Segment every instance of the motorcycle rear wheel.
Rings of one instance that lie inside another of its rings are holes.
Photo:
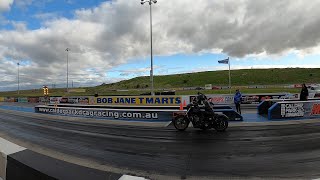
[[[182,115],[179,115],[175,117],[173,121],[173,124],[176,129],[180,131],[184,131],[189,125],[190,121],[189,120],[186,116]]]
[[[223,132],[226,131],[227,127],[228,129],[228,122],[229,118],[226,115],[222,114],[220,116],[219,114],[216,120],[216,125],[214,126],[215,130],[219,132]]]

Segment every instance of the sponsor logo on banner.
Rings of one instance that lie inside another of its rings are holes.
[[[303,103],[299,103],[295,104],[293,103],[291,104],[281,104],[281,116],[284,117],[303,117],[304,115],[305,109],[304,111]]]
[[[134,97],[126,96],[122,97],[118,96],[119,97],[95,97],[94,99],[94,103],[97,104],[102,104],[121,105],[157,105],[161,106],[161,105],[165,106],[172,105],[180,105],[182,102],[182,97],[178,96],[154,96],[148,96]]]
[[[320,104],[314,104],[312,108],[311,115],[320,115]]]
[[[164,114],[171,115],[171,113],[169,112],[158,112],[138,111],[117,111],[113,110],[95,109],[76,108],[72,108],[46,107],[38,107],[36,111],[40,113],[57,114],[71,116],[89,117],[96,118],[118,119],[157,119]]]
[[[50,103],[60,103],[60,100],[63,98],[61,97],[50,97]]]
[[[29,102],[28,101],[28,98],[24,97],[26,98],[18,98],[18,102],[25,103]]]
[[[15,102],[15,98],[11,97],[7,97],[3,100],[6,102]]]
[[[207,97],[209,102],[212,102],[214,104],[229,104],[233,103],[233,96],[216,96],[208,95]],[[195,98],[196,100],[196,96],[190,96],[190,102],[192,102]]]
[[[28,100],[28,102],[33,103],[38,103],[39,102],[39,98],[37,97],[29,97]]]
[[[89,97],[50,97],[50,103],[62,103],[77,104],[89,104]]]
[[[223,97],[214,97],[207,99],[210,101],[208,102],[217,103],[225,103],[225,98]]]

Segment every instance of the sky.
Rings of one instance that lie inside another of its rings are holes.
[[[148,76],[150,72],[150,27],[149,14],[150,10],[148,4],[141,5],[139,0],[0,0],[0,76],[0,91],[16,90],[18,82],[18,70],[20,89],[40,88],[45,85],[65,88],[67,83],[67,55],[69,64],[69,86],[80,87],[99,85],[103,83],[111,83],[139,76]],[[218,64],[218,60],[230,57],[231,69],[274,68],[298,67],[303,68],[320,68],[320,10],[320,0],[307,1],[303,0],[258,0],[174,0],[158,0],[157,4],[152,4],[154,71],[154,75],[162,75],[206,71],[225,70],[229,68],[224,64]],[[71,49],[67,53],[66,48]]]

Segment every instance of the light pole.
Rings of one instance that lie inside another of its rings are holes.
[[[68,54],[70,50],[69,48],[65,48],[67,49],[65,50],[67,53],[67,94],[69,92],[68,89]]]
[[[20,94],[19,80],[19,69],[20,63],[19,62],[17,63],[18,69],[18,94]]]
[[[149,3],[150,9],[150,40],[151,44],[150,42],[151,58],[151,69],[150,73],[151,81],[151,94],[152,96],[156,95],[154,93],[154,85],[153,72],[154,74],[153,69],[153,57],[152,40],[152,6],[150,5],[157,3],[157,0],[141,0],[141,5],[143,5],[145,3]]]

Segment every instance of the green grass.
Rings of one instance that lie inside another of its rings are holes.
[[[257,85],[264,85],[287,84],[314,83],[320,83],[320,69],[285,68],[287,69],[255,69],[233,70],[231,71],[232,81],[232,85],[238,86]],[[174,75],[158,76],[154,76],[155,88],[165,88],[194,87],[202,87],[206,84],[212,84],[218,86],[228,85],[228,71],[211,71],[207,72],[191,73]],[[127,89],[144,88],[149,87],[150,83],[149,77],[139,77],[117,83],[100,86],[99,88],[120,89]]]
[[[301,68],[287,68],[285,69],[255,69],[233,70],[231,71],[232,81],[232,86],[268,85],[312,83],[320,83],[320,69],[318,68],[309,69]],[[155,89],[165,89],[176,90],[176,95],[194,94],[198,92],[197,90],[185,91],[178,89],[185,87],[204,87],[205,84],[211,84],[214,86],[228,86],[228,71],[210,71],[208,72],[191,73],[174,75],[156,76],[154,77]],[[150,88],[150,77],[137,77],[132,79],[110,84],[106,84],[94,87],[85,87],[86,91],[85,93],[65,93],[65,88],[55,89],[49,89],[50,96],[87,96],[85,95],[93,96],[96,92],[100,95],[140,95],[141,93],[148,92],[145,90]],[[262,89],[249,89],[241,88],[241,93],[266,93],[287,92],[298,93],[299,89],[272,88]],[[0,92],[0,96],[8,96],[15,97],[19,96],[23,97],[30,96],[42,96],[43,94],[42,88],[35,90],[22,90],[18,96],[16,91],[6,92]],[[201,91],[207,94],[228,94],[230,90],[203,90]],[[115,91],[120,89],[123,90],[130,90],[128,91]]]
[[[300,89],[296,89],[280,88],[265,88],[263,89],[241,89],[241,93],[248,94],[265,93],[278,93],[282,92],[295,93],[299,93],[300,91]],[[189,90],[187,91],[178,91],[177,94],[180,95],[184,95],[197,94],[197,92],[201,92],[204,94],[228,94],[231,92],[228,90],[199,90],[201,91],[195,90]],[[231,94],[235,93],[235,91],[236,90],[232,89]]]

